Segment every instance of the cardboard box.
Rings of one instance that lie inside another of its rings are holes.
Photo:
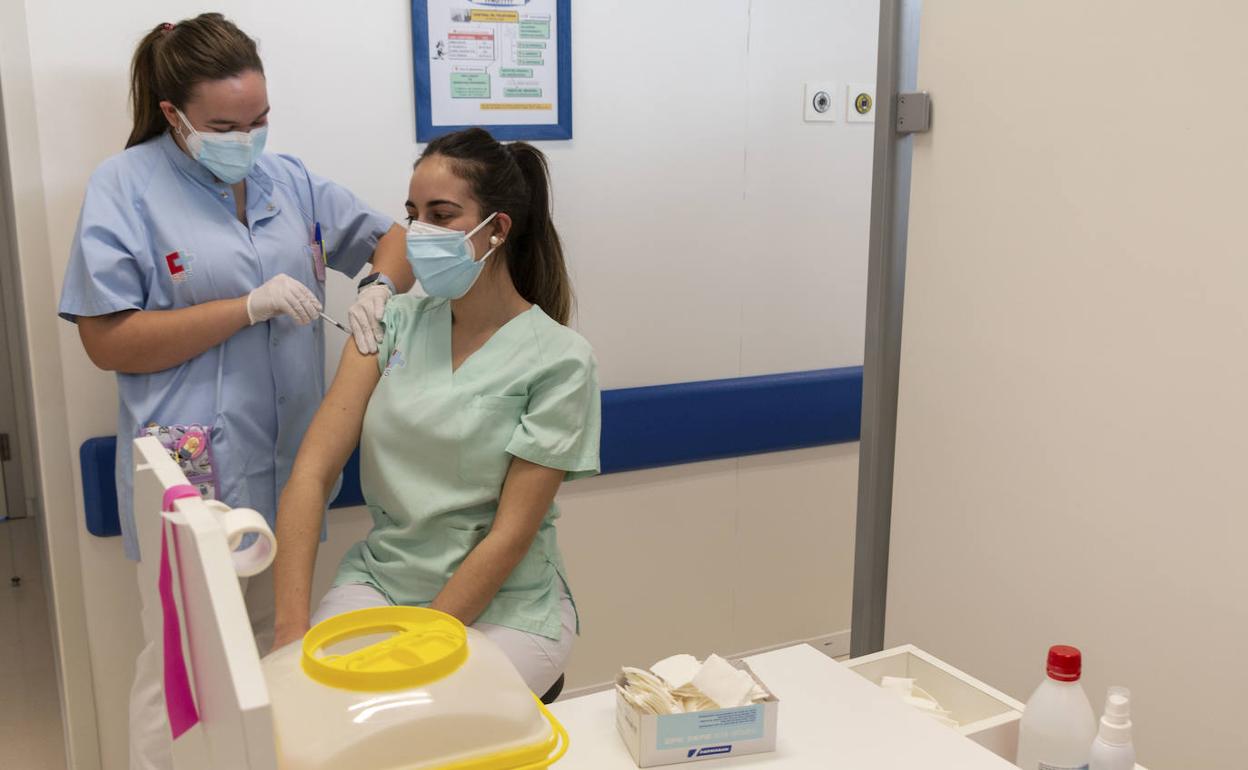
[[[765,702],[741,707],[679,714],[655,715],[640,712],[616,691],[616,726],[635,761],[640,768],[775,751],[779,701],[743,661],[731,661],[734,666],[747,672],[769,694]],[[622,686],[625,680],[621,675],[616,682]]]

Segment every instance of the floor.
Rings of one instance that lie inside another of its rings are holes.
[[[54,660],[36,519],[0,520],[0,768],[19,770],[65,770],[66,763]],[[14,585],[14,576],[20,576],[20,583]]]

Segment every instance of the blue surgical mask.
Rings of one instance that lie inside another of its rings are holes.
[[[215,177],[228,184],[234,184],[246,178],[263,151],[267,134],[267,126],[262,126],[249,132],[237,131],[225,133],[201,133],[194,128],[183,113],[174,109],[190,133],[182,135],[191,157],[213,173]]]
[[[451,299],[459,299],[468,293],[483,270],[486,260],[498,247],[492,247],[480,259],[476,259],[471,237],[496,217],[496,212],[488,217],[468,233],[417,221],[410,223],[406,239],[408,261],[416,278],[429,296]]]

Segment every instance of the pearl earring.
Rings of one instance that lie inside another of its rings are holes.
[[[500,237],[495,235],[490,237],[489,241],[491,245],[498,246],[501,241]]]

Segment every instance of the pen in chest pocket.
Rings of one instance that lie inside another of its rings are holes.
[[[321,224],[315,221],[314,226],[313,239],[311,245],[313,267],[316,278],[319,282],[324,283],[326,279],[326,274],[327,256],[322,235]]]

